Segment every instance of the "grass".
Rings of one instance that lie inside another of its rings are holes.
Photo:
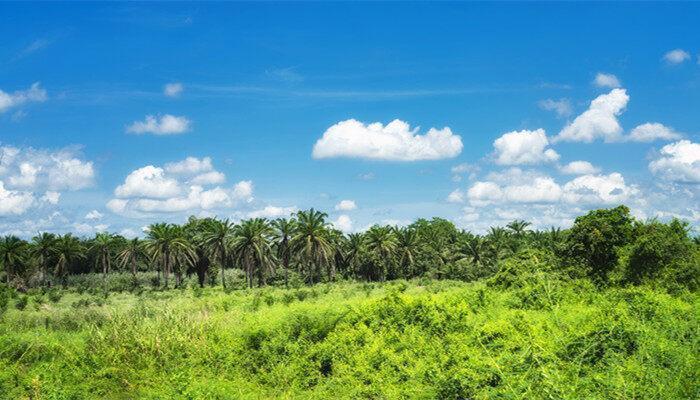
[[[400,281],[383,284],[342,283],[292,289],[270,288],[224,292],[218,288],[128,292],[80,293],[68,290],[50,294],[19,295],[11,300],[0,320],[0,397],[10,399],[325,399],[329,398],[350,399],[516,399],[525,398],[588,399],[700,398],[700,340],[700,305],[697,294],[687,293],[673,296],[645,287],[596,290],[587,281],[561,282],[542,277],[524,287],[498,288],[482,282],[428,281]],[[14,306],[25,301],[23,309]]]

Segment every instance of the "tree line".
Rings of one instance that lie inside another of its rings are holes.
[[[598,284],[622,283],[638,284],[650,281],[662,281],[669,286],[697,289],[700,272],[700,240],[692,235],[688,224],[676,219],[664,223],[654,220],[642,222],[632,217],[626,206],[596,210],[577,218],[570,229],[532,230],[528,221],[516,220],[503,227],[491,227],[487,234],[480,235],[456,228],[452,222],[442,218],[420,219],[405,227],[375,225],[364,232],[346,234],[332,227],[326,213],[313,209],[298,212],[287,218],[274,219],[254,218],[235,223],[226,219],[190,217],[185,224],[156,223],[149,226],[144,238],[129,238],[109,233],[98,233],[92,238],[80,238],[72,234],[39,233],[28,241],[12,235],[0,238],[0,260],[6,285],[18,288],[37,287],[64,284],[68,276],[100,272],[105,280],[114,271],[128,271],[135,277],[139,271],[156,272],[156,284],[165,288],[182,286],[184,276],[196,275],[200,286],[217,283],[227,288],[227,274],[234,268],[243,272],[248,287],[267,285],[272,281],[289,286],[290,273],[309,284],[344,279],[376,281],[422,277],[468,280],[475,280],[495,275],[510,260],[545,259],[558,273],[577,278],[586,277]]]

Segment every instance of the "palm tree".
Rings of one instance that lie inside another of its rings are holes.
[[[197,259],[195,248],[184,236],[184,229],[177,225],[177,234],[180,238],[185,240],[188,245],[184,246],[172,246],[172,269],[175,275],[176,282],[175,283],[175,287],[180,287],[182,283],[182,276],[185,271],[196,263]]]
[[[364,248],[364,236],[360,233],[350,233],[345,244],[346,247],[345,252],[345,261],[348,267],[351,271],[353,277],[357,278],[358,267],[358,263],[360,259],[361,253]]]
[[[205,226],[201,236],[201,241],[208,249],[214,260],[218,257],[220,263],[223,289],[226,289],[225,272],[227,260],[227,249],[230,247],[233,236],[235,225],[227,219],[222,221],[215,219],[211,219]]]
[[[405,277],[413,275],[413,266],[415,262],[415,257],[418,250],[419,240],[416,230],[411,228],[395,228],[394,233],[397,239],[397,249],[396,247],[397,258]]]
[[[52,258],[55,252],[55,248],[57,239],[55,234],[43,232],[32,238],[31,249],[31,253],[36,257],[40,272],[40,281],[43,285]]]
[[[169,275],[171,271],[174,252],[191,250],[192,247],[185,237],[181,229],[176,224],[162,223],[150,225],[147,237],[146,248],[154,260],[158,260],[162,268],[165,281],[165,287],[168,288],[169,279]]]
[[[531,224],[530,222],[527,222],[523,220],[518,220],[516,219],[505,226],[517,237],[519,237],[528,231],[527,227],[528,228]]]
[[[245,268],[248,286],[252,288],[254,275],[257,271],[259,286],[265,285],[265,275],[270,268],[274,274],[274,255],[271,244],[271,238],[274,233],[273,229],[264,218],[255,218],[242,221],[236,228],[234,238],[232,245],[232,252],[234,256]]]
[[[187,223],[183,227],[186,236],[193,247],[196,257],[194,265],[200,287],[204,287],[204,286],[211,263],[207,247],[202,238],[202,234],[207,224],[211,222],[211,218],[200,219],[193,216],[190,216]]]
[[[284,270],[285,287],[288,287],[288,276],[289,264],[291,256],[290,239],[296,228],[296,223],[295,219],[279,218],[271,222],[275,230],[274,235],[277,246],[277,256],[281,259]]]
[[[504,257],[509,251],[508,246],[508,232],[504,228],[498,227],[491,227],[487,236],[487,239],[493,260],[495,265],[498,266],[498,263],[502,257]]]
[[[123,268],[130,266],[131,268],[132,275],[135,279],[136,275],[138,261],[145,255],[144,246],[142,242],[137,238],[133,238],[125,243],[125,244],[121,250],[117,255],[117,260]]]
[[[299,255],[300,259],[310,267],[309,275],[311,284],[314,284],[314,278],[316,274],[321,275],[320,271],[322,267],[330,265],[333,252],[328,236],[328,223],[326,222],[327,214],[313,209],[306,211],[299,211],[296,216],[297,218],[297,228],[295,233],[290,242],[294,252]],[[329,279],[334,280],[334,268],[329,270]]]
[[[69,234],[58,237],[56,242],[55,251],[56,262],[55,273],[56,276],[61,278],[65,282],[65,277],[68,267],[75,261],[82,258],[85,258],[85,248],[79,239]]]
[[[380,266],[381,268],[379,271],[381,281],[385,279],[387,267],[393,264],[399,242],[392,229],[393,228],[375,225],[370,228],[365,234],[365,242],[368,252],[373,255],[373,259],[375,263],[375,267]]]
[[[484,263],[485,258],[487,254],[488,248],[489,243],[481,236],[475,236],[469,240],[466,247],[467,252],[466,256],[469,258],[470,262],[476,265],[480,265]]]
[[[101,266],[104,280],[107,276],[109,272],[111,264],[111,258],[115,243],[114,236],[108,233],[101,232],[96,234],[95,238],[92,240],[92,244],[88,250],[89,252],[94,254],[95,258],[95,268]]]
[[[4,236],[0,242],[0,258],[5,270],[7,284],[9,285],[12,275],[16,275],[19,266],[26,260],[27,250],[27,243],[23,240],[13,235]]]

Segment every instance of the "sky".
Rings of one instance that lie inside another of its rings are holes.
[[[700,228],[700,3],[290,3],[177,3],[0,3],[0,233],[30,237],[38,232],[69,232],[88,237],[105,230],[130,237],[142,235],[145,227],[156,221],[184,222],[190,215],[240,219],[256,217],[275,218],[312,207],[326,211],[332,224],[346,232],[362,231],[373,224],[405,225],[418,218],[445,217],[461,228],[479,233],[518,218],[532,222],[534,228],[566,227],[587,210],[626,204],[638,219],[678,217]]]

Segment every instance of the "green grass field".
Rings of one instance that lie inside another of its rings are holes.
[[[342,398],[391,399],[521,399],[688,399],[700,397],[700,341],[700,303],[697,294],[670,295],[645,287],[597,290],[587,281],[562,282],[541,276],[527,285],[507,288],[451,281],[399,281],[382,284],[339,283],[294,289],[269,288],[224,292],[218,288],[83,294],[70,291],[11,298],[0,321],[0,396],[5,399],[259,399],[285,398],[316,399]]]

